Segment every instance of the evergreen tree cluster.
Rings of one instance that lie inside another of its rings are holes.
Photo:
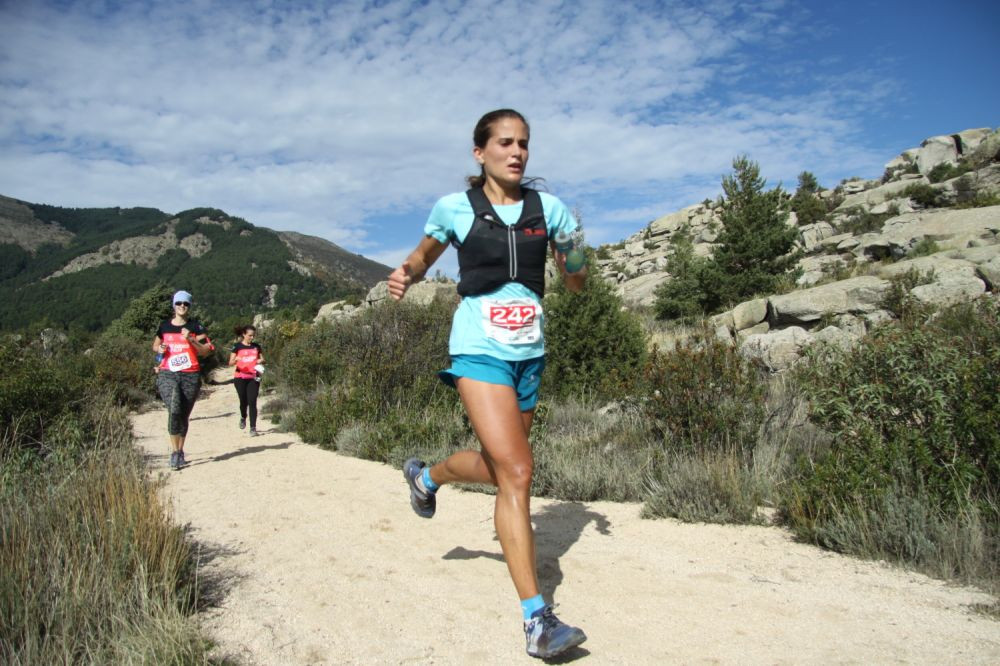
[[[711,258],[695,257],[689,233],[683,229],[669,257],[667,269],[673,278],[657,288],[655,309],[659,318],[687,317],[716,312],[755,295],[778,291],[782,281],[793,277],[798,255],[793,249],[797,230],[787,225],[787,213],[784,193],[780,187],[765,191],[766,180],[761,176],[758,164],[744,155],[733,160],[733,173],[723,178],[722,185],[724,193],[721,216],[724,227],[717,239],[718,244]]]

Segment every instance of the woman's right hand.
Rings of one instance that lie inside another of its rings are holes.
[[[388,279],[388,289],[393,299],[398,301],[402,299],[405,293],[413,283],[412,270],[409,261],[405,260],[402,265],[392,272]]]

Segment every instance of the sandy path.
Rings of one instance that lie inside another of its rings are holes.
[[[177,518],[203,546],[204,576],[223,581],[216,604],[201,614],[202,624],[224,653],[248,664],[481,664],[536,663],[525,655],[518,602],[492,531],[492,497],[445,488],[439,497],[437,517],[422,521],[409,510],[407,487],[399,470],[318,449],[261,421],[262,435],[254,439],[237,429],[237,398],[231,386],[208,387],[195,410],[186,451],[190,465],[179,473],[167,470],[166,414],[161,408],[134,417],[138,444],[151,454],[153,469],[168,476],[165,492]],[[560,603],[559,616],[584,628],[590,639],[567,659],[596,664],[724,663],[729,664],[834,663],[1000,664],[1000,623],[970,611],[969,604],[992,601],[987,595],[881,565],[844,557],[793,542],[782,529],[696,525],[639,519],[638,505],[610,503],[569,503],[533,500],[543,591]]]

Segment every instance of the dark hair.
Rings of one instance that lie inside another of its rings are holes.
[[[234,331],[237,336],[241,337],[249,330],[256,332],[256,327],[251,324],[246,325],[239,325],[234,328]]]
[[[523,122],[530,136],[530,126],[522,114],[513,109],[506,108],[495,110],[484,114],[476,124],[473,134],[473,144],[483,150],[492,135],[492,127],[494,123],[503,118],[515,118]],[[467,176],[466,181],[471,188],[479,188],[485,184],[485,171],[482,167],[479,175]]]

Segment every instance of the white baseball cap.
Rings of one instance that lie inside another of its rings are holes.
[[[192,297],[190,293],[186,291],[181,290],[176,292],[173,296],[172,303],[175,304],[181,302],[192,303],[193,301]]]

